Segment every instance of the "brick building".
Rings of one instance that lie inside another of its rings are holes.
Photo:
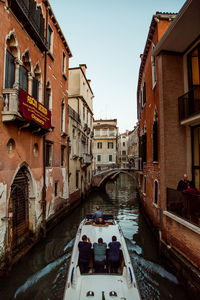
[[[161,245],[161,249],[172,261],[178,270],[178,274],[185,278],[185,282],[198,298],[200,287],[199,279],[200,275],[200,241],[199,237],[200,231],[200,206],[199,197],[177,190],[177,184],[184,173],[188,174],[189,179],[193,181],[199,190],[200,184],[199,177],[200,171],[199,148],[200,108],[199,104],[200,98],[199,88],[200,84],[200,41],[199,37],[200,31],[200,21],[199,17],[200,5],[199,0],[187,0],[178,14],[163,36],[157,42],[151,54],[151,61],[147,58],[145,66],[140,74],[138,89],[138,115],[140,119],[140,153],[143,160],[143,168],[141,196],[145,209],[153,223],[158,228]],[[152,62],[156,62],[156,89],[151,90],[146,87],[146,104],[142,107],[139,97],[142,84],[142,77],[151,81],[151,76],[146,75],[145,68],[151,67]],[[158,110],[154,114],[157,125],[152,121],[154,102]],[[154,150],[157,154],[157,163],[154,163]],[[155,99],[151,96],[154,91],[156,92]]]
[[[46,232],[46,224],[68,206],[68,139],[67,135],[68,79],[68,63],[71,52],[48,1],[36,0],[18,0],[14,1],[0,1],[0,10],[1,27],[0,46],[1,51],[0,62],[1,71],[0,76],[0,166],[0,262],[2,267],[5,260],[12,262],[15,255],[26,249],[36,241],[41,230]]]

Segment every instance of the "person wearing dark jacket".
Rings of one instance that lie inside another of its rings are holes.
[[[117,273],[120,261],[120,249],[121,245],[119,241],[118,243],[116,236],[112,236],[112,243],[111,241],[108,245],[109,249],[109,258],[110,272],[113,273]]]
[[[89,269],[89,264],[91,251],[91,247],[92,245],[89,238],[85,235],[82,236],[82,241],[79,241],[78,245],[79,251],[79,258],[78,263],[80,270],[81,274],[84,273],[88,273]]]
[[[187,174],[184,174],[183,177],[179,182],[177,188],[177,190],[182,191],[186,190],[188,187],[188,185],[189,183]]]

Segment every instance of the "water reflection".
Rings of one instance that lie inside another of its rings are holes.
[[[99,205],[104,212],[109,214],[112,213],[118,220],[125,236],[136,273],[141,293],[143,299],[181,299],[186,300],[187,296],[174,275],[164,268],[161,264],[155,239],[139,210],[136,183],[133,179],[124,174],[122,174],[106,185],[106,193],[102,191],[93,191],[86,201],[69,216],[59,224],[50,232],[45,240],[41,242],[18,264],[13,269],[9,277],[5,277],[0,280],[0,299],[3,300],[61,300],[63,294],[69,261],[73,243],[77,228],[86,213],[95,211],[96,205]]]

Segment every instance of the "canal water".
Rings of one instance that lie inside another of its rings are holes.
[[[38,244],[14,267],[9,275],[0,279],[0,300],[61,300],[63,295],[64,288],[69,262],[75,235],[79,224],[86,213],[94,212],[96,205],[100,205],[104,213],[113,214],[119,222],[125,237],[135,271],[142,298],[143,299],[152,300],[159,299],[163,300],[172,299],[180,299],[184,300],[189,299],[184,288],[180,284],[177,279],[167,267],[162,265],[159,256],[157,243],[143,216],[139,210],[139,206],[136,182],[126,174],[122,174],[113,180],[107,183],[105,192],[101,191],[93,191],[83,203],[52,230],[45,239]]]

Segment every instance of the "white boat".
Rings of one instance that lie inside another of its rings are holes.
[[[104,219],[108,226],[96,225],[92,222],[92,215],[87,215],[85,219],[80,223],[75,240],[72,253],[63,300],[86,300],[84,299],[93,300],[113,300],[117,299],[124,300],[132,300],[141,299],[133,268],[124,237],[121,228],[111,215],[104,215]],[[107,244],[112,241],[112,236],[115,235],[121,244],[121,251],[120,266],[117,274],[109,273],[109,266],[107,266],[107,273],[94,273],[94,262],[92,256],[89,266],[90,268],[88,273],[81,274],[78,264],[79,251],[78,246],[79,241],[81,241],[83,235],[87,235],[89,237],[92,244],[97,241],[101,237]]]

